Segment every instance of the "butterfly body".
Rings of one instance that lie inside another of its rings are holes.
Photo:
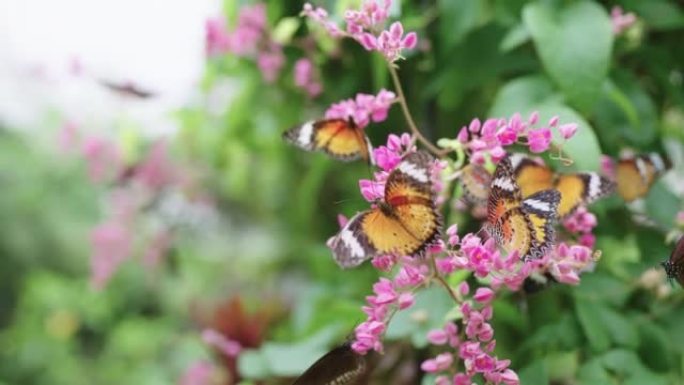
[[[684,288],[684,236],[681,236],[676,245],[669,259],[661,263],[669,279],[675,280]]]
[[[350,343],[346,343],[333,349],[320,358],[305,371],[292,385],[360,385],[364,383],[368,367],[367,361],[368,357],[357,354],[351,348]]]
[[[506,156],[498,165],[491,182],[487,208],[488,214],[485,229],[497,242],[507,252],[517,251],[524,260],[542,258],[554,242],[554,231],[553,226],[556,216],[561,193],[552,189],[539,191],[523,199],[520,187],[516,182],[511,159]]]
[[[615,177],[618,193],[625,201],[630,202],[645,196],[658,178],[672,167],[669,160],[656,153],[650,153],[621,159],[617,162]]]
[[[287,130],[283,135],[285,140],[307,151],[322,151],[334,158],[343,161],[351,161],[359,159],[363,159],[372,163],[372,150],[369,140],[361,128],[357,126],[353,120],[335,119],[325,119],[317,121],[310,121]]]
[[[409,153],[390,174],[385,185],[384,199],[377,201],[370,210],[356,214],[331,241],[330,245],[336,262],[343,268],[353,267],[376,255],[383,254],[408,255],[421,254],[427,246],[435,242],[440,232],[440,219],[435,207],[429,171],[433,158],[425,152]]]

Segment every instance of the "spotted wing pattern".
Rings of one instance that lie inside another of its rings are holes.
[[[488,204],[488,219],[486,225],[486,229],[490,235],[494,237],[502,248],[508,252],[517,251],[523,259],[532,259],[541,258],[553,243],[555,234],[553,228],[558,206],[560,195],[556,190],[550,189],[537,192],[524,199],[515,178],[511,159],[507,156],[499,163],[492,179]]]
[[[353,217],[330,243],[336,262],[343,268],[353,267],[378,254],[414,255],[420,254],[439,237],[441,225],[440,217],[435,207],[430,176],[430,167],[433,161],[432,157],[423,151],[407,155],[390,174],[386,183],[384,200],[377,203],[374,208],[360,213]]]
[[[571,214],[580,206],[589,204],[614,192],[615,188],[614,183],[594,172],[556,174],[548,167],[538,163],[523,154],[513,154],[511,157],[516,181],[520,187],[522,196],[526,198],[537,192],[553,188],[559,191],[561,197],[557,214],[559,218],[563,218]]]
[[[486,205],[489,194],[489,187],[491,183],[492,175],[482,166],[474,164],[469,164],[464,166],[461,172],[461,180],[463,187],[465,200],[470,204],[479,205]]]
[[[358,127],[352,120],[336,119],[325,119],[327,120],[310,121],[287,130],[283,135],[285,140],[303,149],[310,151],[322,151],[336,159],[344,161],[350,161],[358,159],[363,159],[372,163],[372,149],[369,140],[361,128]]]

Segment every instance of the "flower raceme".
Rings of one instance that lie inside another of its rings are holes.
[[[357,41],[368,51],[376,51],[382,54],[388,62],[392,63],[402,58],[402,50],[411,50],[417,46],[418,38],[415,32],[404,33],[403,25],[398,21],[391,24],[387,30],[383,29],[389,16],[389,10],[392,4],[391,0],[364,0],[359,10],[347,10],[344,15],[346,26],[346,33],[333,22],[329,20],[328,12],[322,8],[313,6],[309,3],[305,3],[302,14],[322,26],[334,37],[349,37]]]

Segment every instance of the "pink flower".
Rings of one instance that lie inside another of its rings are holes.
[[[432,344],[437,345],[442,345],[446,344],[448,340],[448,336],[446,332],[445,331],[441,329],[436,329],[438,330],[432,330],[428,332],[427,337],[428,341]]]
[[[566,140],[571,138],[576,133],[578,126],[576,123],[568,123],[570,124],[565,124],[561,125],[558,129],[562,137]]]
[[[329,119],[337,118],[344,119],[353,119],[358,126],[363,128],[369,124],[371,120],[374,122],[380,122],[386,120],[389,109],[396,99],[396,95],[393,92],[383,89],[376,95],[372,95],[360,93],[356,95],[355,99],[349,99],[333,104],[326,112],[325,116]]]
[[[600,168],[602,173],[607,177],[611,179],[615,179],[615,163],[612,158],[606,155],[601,155],[601,164]]]
[[[102,138],[92,137],[87,137],[82,144],[82,152],[85,159],[88,164],[88,174],[92,182],[100,182],[118,173],[121,166],[121,156],[118,147],[112,142]]]
[[[213,329],[205,329],[202,333],[202,339],[206,344],[211,346],[215,348],[226,356],[229,357],[236,357],[241,353],[242,347],[240,343],[236,341],[231,340],[222,334],[217,331]]]
[[[204,361],[195,361],[186,369],[181,378],[179,382],[180,385],[211,385],[211,380],[214,370],[214,366],[210,362]]]
[[[285,63],[285,58],[280,45],[273,43],[268,50],[264,50],[258,53],[257,62],[258,66],[262,73],[262,77],[266,82],[271,83],[275,81],[281,69]]]
[[[169,157],[167,144],[165,140],[160,140],[152,144],[146,157],[136,168],[134,178],[150,189],[157,190],[174,181],[175,177],[174,166]]]
[[[491,289],[482,287],[477,289],[475,294],[473,298],[477,301],[483,303],[487,303],[491,301],[494,297],[494,293]]]
[[[630,12],[625,14],[623,10],[620,6],[614,6],[611,10],[611,19],[613,28],[613,32],[615,35],[619,35],[634,24],[635,24],[637,19],[635,14]]]
[[[384,181],[375,181],[364,179],[359,180],[359,186],[362,194],[365,199],[370,202],[374,202],[383,198],[384,197],[385,183]]]
[[[133,236],[128,226],[124,224],[116,222],[106,222],[94,228],[91,233],[91,243],[93,251],[91,258],[91,283],[97,289],[102,289],[112,277],[122,262],[126,260],[130,255]]]
[[[529,148],[531,152],[536,153],[540,153],[545,151],[550,147],[552,137],[550,129],[546,128],[541,128],[539,129],[527,131]]]
[[[302,15],[307,17],[324,27],[332,37],[339,37],[343,35],[343,33],[336,24],[328,19],[328,12],[323,8],[313,6],[308,2],[303,5]]]
[[[447,370],[453,362],[453,358],[452,354],[448,353],[442,353],[432,359],[428,359],[421,364],[421,369],[426,372],[430,373],[434,373]]]
[[[72,121],[66,121],[62,126],[59,132],[58,137],[58,141],[61,152],[67,153],[71,152],[76,149],[77,149],[80,137],[80,133],[78,127],[76,123]]]
[[[681,211],[677,213],[676,218],[676,224],[679,226],[684,226],[684,211]]]
[[[224,19],[220,17],[206,19],[205,28],[206,33],[205,42],[206,56],[212,56],[219,55],[228,52],[230,49],[232,40],[226,29]]]
[[[313,63],[307,58],[301,58],[294,64],[294,77],[295,85],[305,90],[310,97],[315,97],[323,90],[317,77]]]

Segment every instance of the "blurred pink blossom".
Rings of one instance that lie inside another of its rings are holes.
[[[258,66],[262,73],[262,77],[266,82],[271,83],[275,81],[285,63],[285,57],[282,51],[282,47],[280,45],[273,43],[268,50],[263,50],[258,53],[257,62]]]
[[[614,6],[611,10],[611,18],[614,35],[619,35],[634,24],[636,22],[637,18],[635,14],[631,12],[625,14],[623,10],[620,6]]]
[[[305,90],[310,97],[317,97],[322,91],[322,86],[315,70],[314,65],[310,59],[306,58],[301,58],[294,64],[294,77],[295,85]]]
[[[102,138],[90,136],[85,139],[82,144],[82,153],[88,165],[88,173],[92,182],[101,182],[117,174],[122,166],[122,161],[119,148],[115,143],[109,140]]]
[[[211,385],[212,381],[211,380],[215,369],[214,365],[207,361],[199,360],[192,363],[185,371],[179,381],[179,385]]]
[[[325,117],[328,119],[338,118],[345,119],[353,119],[356,124],[362,128],[366,127],[371,121],[376,122],[384,121],[387,117],[390,107],[396,100],[396,95],[390,91],[383,89],[376,95],[360,93],[353,99],[347,99],[331,105],[326,112]]]
[[[166,140],[159,140],[151,145],[146,156],[139,165],[135,167],[134,178],[150,189],[157,190],[174,181],[176,176],[174,165],[169,156],[168,151],[168,146]]]
[[[538,128],[540,129],[531,130],[527,132],[529,148],[531,152],[536,153],[540,153],[545,151],[550,147],[552,137],[550,129],[546,128]]]
[[[94,228],[91,233],[91,243],[92,247],[91,264],[91,283],[97,289],[102,289],[107,283],[118,268],[120,264],[130,256],[133,236],[130,231],[130,227],[123,223],[115,222],[106,222]]]

